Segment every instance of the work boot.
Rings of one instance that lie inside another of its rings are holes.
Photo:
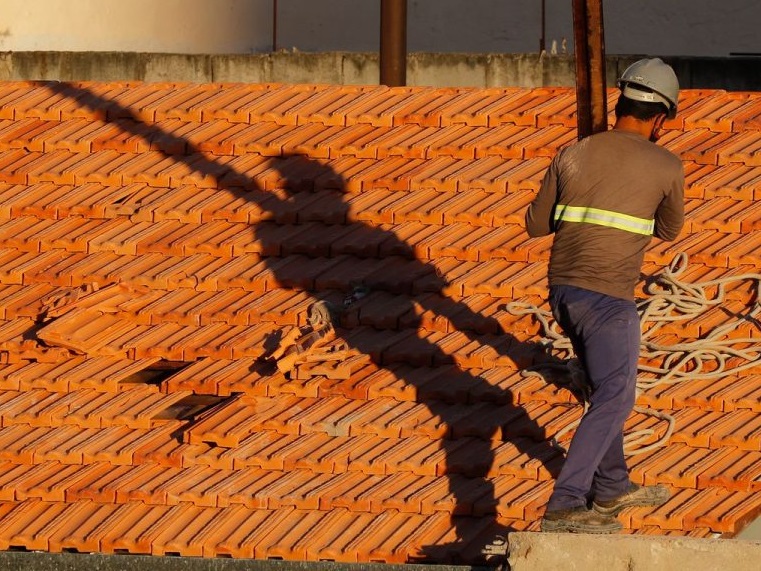
[[[589,509],[585,505],[573,509],[546,511],[541,522],[541,532],[566,532],[600,534],[613,533],[620,531],[623,527],[621,523],[613,517],[601,514]]]
[[[670,496],[669,492],[663,485],[647,486],[640,486],[634,483],[630,483],[630,487],[628,491],[621,495],[611,500],[594,500],[592,506],[594,511],[600,514],[610,516],[617,516],[624,508],[635,506],[659,506],[666,502]]]

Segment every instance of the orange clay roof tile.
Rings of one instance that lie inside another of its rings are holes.
[[[546,359],[543,325],[531,314],[515,315],[505,307],[515,300],[546,308],[546,267],[551,239],[527,239],[522,218],[554,153],[575,140],[576,100],[571,88],[439,89],[378,86],[8,82],[0,85],[0,548],[348,561],[485,563],[482,548],[509,530],[536,529],[563,455],[547,439],[571,427],[582,411],[570,389],[521,371]],[[653,243],[646,253],[644,275],[655,276],[682,251],[690,256],[682,278],[689,283],[729,278],[745,281],[726,288],[722,305],[662,327],[652,339],[667,345],[707,336],[754,304],[753,276],[757,267],[758,132],[761,98],[751,93],[684,89],[678,117],[667,122],[663,144],[682,157],[686,173],[687,225],[676,243]],[[751,367],[719,377],[654,386],[640,393],[638,404],[673,416],[676,428],[666,444],[631,458],[633,481],[671,486],[673,499],[659,509],[629,509],[620,516],[631,533],[705,537],[736,534],[761,508],[756,496],[761,444],[758,367]],[[341,308],[338,336],[349,347],[342,376],[332,364],[315,363],[306,376],[283,374],[268,357],[287,332],[307,325],[310,306],[319,299]],[[669,422],[641,411],[631,414],[625,429],[664,435]],[[747,319],[725,335],[745,348],[757,335],[757,324]]]

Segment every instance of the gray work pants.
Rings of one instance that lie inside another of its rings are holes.
[[[610,500],[627,491],[630,482],[623,450],[623,426],[633,407],[636,396],[636,379],[640,339],[640,323],[634,302],[571,286],[560,285],[550,287],[550,303],[554,317],[571,341],[577,356],[586,373],[591,389],[590,407],[577,428],[570,444],[564,464],[555,484],[547,509],[552,510],[568,509],[584,505],[590,500]]]

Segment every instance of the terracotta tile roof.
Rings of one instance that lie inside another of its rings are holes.
[[[444,89],[290,85],[234,85],[3,83],[0,87],[0,548],[349,561],[480,563],[484,547],[509,530],[535,530],[563,455],[549,440],[572,427],[583,410],[560,377],[523,374],[551,358],[539,340],[551,338],[535,313],[514,314],[507,305],[518,302],[544,309],[549,239],[527,239],[521,219],[553,154],[575,139],[575,94],[569,89]],[[670,485],[674,497],[660,509],[632,509],[621,515],[632,533],[707,536],[736,533],[761,510],[761,370],[757,360],[756,270],[759,266],[761,94],[685,90],[679,118],[669,123],[664,145],[683,156],[687,177],[688,226],[676,243],[654,243],[647,255],[643,288],[681,252],[690,255],[678,278],[710,292],[695,315],[646,327],[652,348],[683,343],[688,378],[657,382],[673,368],[657,350],[643,357],[643,390],[626,427],[646,448],[630,457],[634,481]],[[712,339],[717,329],[736,369],[723,372],[694,341]],[[312,319],[325,300],[342,313],[335,331]]]

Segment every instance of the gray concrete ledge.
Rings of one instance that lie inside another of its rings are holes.
[[[177,54],[122,52],[0,52],[0,80],[109,81],[163,81],[209,83],[309,83],[363,85],[377,84],[379,76],[377,53],[335,52],[316,53],[279,51],[274,53],[239,55]],[[407,84],[413,86],[458,87],[518,87],[575,86],[575,65],[573,55],[566,54],[412,53],[408,57]],[[761,90],[761,57],[708,58],[666,58],[676,69],[682,88],[724,89],[729,91]],[[607,82],[611,87],[622,70],[640,56],[607,56]]]
[[[562,534],[515,532],[509,535],[509,571],[717,571],[757,571],[761,558],[761,541],[746,541],[734,539],[718,539],[674,538],[654,536]],[[468,566],[366,563],[306,562],[271,560],[221,559],[186,557],[25,552],[0,552],[0,569],[18,571],[432,571],[494,571],[493,568]]]
[[[27,552],[0,552],[0,569],[12,571],[433,571],[491,571],[485,568],[478,568],[463,566],[399,565],[393,564],[357,563],[353,564],[329,562],[295,562],[275,560],[218,559],[206,558],[87,554]]]
[[[730,539],[705,539],[644,536],[531,533],[522,532],[509,534],[509,561],[511,571],[685,571],[758,571],[761,560],[761,542]]]

